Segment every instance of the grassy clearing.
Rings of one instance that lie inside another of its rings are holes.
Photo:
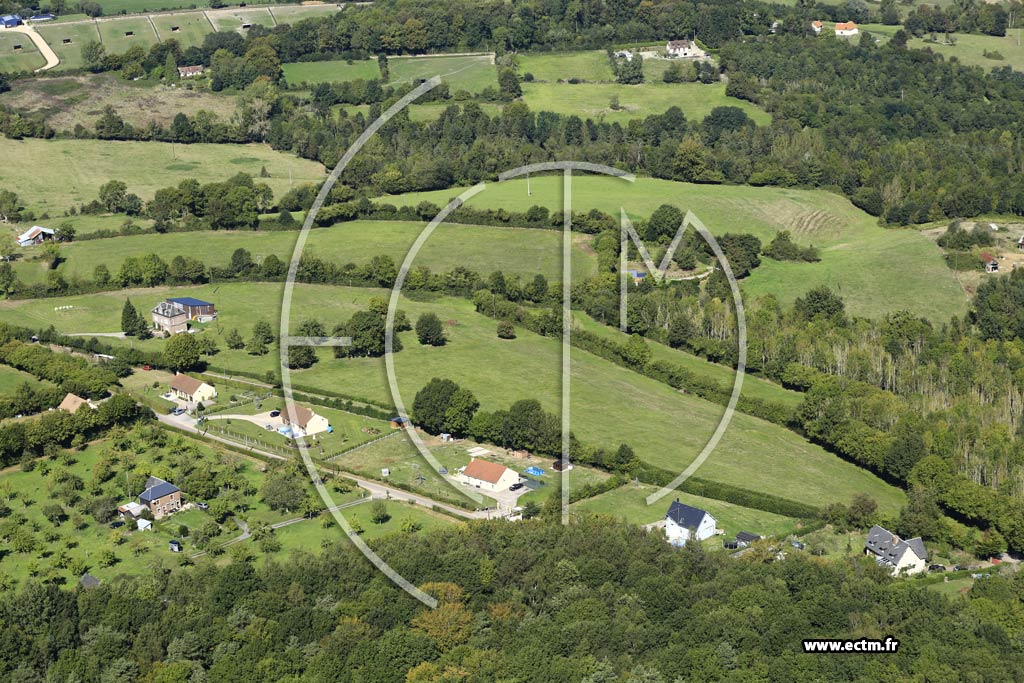
[[[590,82],[603,82],[615,80],[606,51],[601,50],[594,51],[551,53],[527,53],[518,55],[516,59],[519,75],[531,73],[535,80],[553,83],[574,78]]]
[[[242,9],[238,8],[231,8],[222,10],[213,10],[206,12],[216,31],[221,32],[231,30],[244,31],[246,25],[258,24],[272,28],[275,24],[273,16],[267,8]]]
[[[184,48],[201,45],[206,35],[213,32],[213,28],[209,21],[203,13],[179,13],[172,15],[153,15],[151,19],[155,25],[161,41],[175,40]]]
[[[367,80],[380,78],[380,71],[377,61],[372,59],[353,61],[326,61],[283,64],[284,75],[289,84],[305,83],[314,84],[324,82],[335,82],[362,79]]]
[[[153,121],[168,127],[178,112],[206,110],[213,113],[222,120],[229,119],[236,109],[235,96],[179,87],[171,87],[149,81],[125,81],[113,73],[54,78],[36,78],[13,81],[11,91],[0,94],[0,103],[19,110],[45,113],[51,126],[59,131],[72,132],[78,123],[92,130],[104,109],[109,106],[128,123],[141,127]]]
[[[127,182],[130,191],[150,200],[157,189],[176,184],[187,178],[194,178],[202,183],[224,180],[241,171],[257,177],[264,166],[272,177],[263,179],[279,197],[293,184],[322,181],[326,171],[320,164],[275,151],[265,145],[220,145],[210,144],[176,145],[154,142],[117,142],[94,140],[20,140],[0,139],[0,156],[6,163],[0,165],[0,185],[18,193],[29,209],[59,215],[71,206],[91,201],[97,197],[100,186],[112,178]]]
[[[631,523],[643,525],[663,519],[672,500],[677,498],[682,503],[708,511],[715,518],[718,528],[724,529],[727,537],[734,537],[738,531],[747,531],[761,535],[783,538],[797,530],[799,522],[794,519],[713,499],[677,492],[653,505],[646,505],[646,497],[656,491],[655,487],[641,484],[628,484],[619,488],[573,504],[574,511],[608,515],[621,518]],[[715,539],[715,544],[719,543],[720,539]]]
[[[940,322],[967,311],[967,298],[933,242],[916,230],[885,229],[841,196],[818,190],[696,185],[640,177],[635,183],[608,177],[580,176],[573,181],[573,201],[579,211],[597,208],[617,216],[621,206],[633,216],[649,216],[660,204],[671,203],[694,212],[714,234],[737,232],[756,234],[765,244],[780,230],[789,230],[798,242],[818,246],[822,252],[821,263],[780,263],[764,258],[762,266],[741,284],[747,296],[773,294],[786,304],[816,285],[828,285],[841,293],[849,310],[856,315],[873,316],[904,309]],[[532,195],[527,196],[525,179],[493,184],[470,200],[469,205],[523,211],[535,203],[556,210],[562,205],[562,180],[555,176],[534,176],[531,180]],[[415,205],[424,199],[443,206],[461,191],[456,189],[387,197],[381,201],[399,205]]]
[[[100,33],[102,42],[109,53],[119,54],[136,45],[140,45],[147,50],[150,46],[159,42],[156,34],[148,19],[144,17],[131,17],[122,19],[114,19],[97,22],[97,26]]]
[[[100,34],[96,24],[91,22],[79,24],[53,24],[36,27],[37,32],[45,39],[58,56],[61,62],[57,69],[75,69],[82,68],[84,64],[81,53],[82,46],[89,42],[100,40]]]
[[[50,386],[50,383],[39,379],[30,374],[5,365],[0,367],[0,394],[5,395],[11,395],[23,384],[27,382],[36,387],[40,385]]]
[[[520,398],[537,398],[550,411],[558,411],[560,391],[560,341],[519,330],[516,341],[497,340],[493,321],[476,314],[467,300],[446,298],[430,303],[403,301],[402,306],[413,320],[427,310],[457,324],[446,329],[451,343],[441,348],[419,346],[412,331],[400,334],[405,349],[395,356],[396,372],[404,400],[410,404],[416,391],[434,376],[450,377],[474,392],[486,410],[505,408]],[[631,444],[642,459],[674,471],[682,470],[706,443],[722,415],[723,408],[677,392],[664,385],[580,351],[572,353],[572,428],[582,441],[613,446],[623,441]],[[807,442],[785,429],[738,413],[714,454],[698,472],[701,477],[735,484],[816,505],[849,500],[858,492],[869,492],[886,512],[896,512],[904,495],[877,478]],[[207,330],[221,336],[236,326],[247,336],[256,319],[278,320],[281,286],[246,283],[114,293],[38,301],[9,301],[0,303],[0,319],[41,326],[52,324],[66,332],[117,331],[124,297],[128,294],[142,307],[174,293],[216,301],[221,318]],[[294,384],[383,401],[390,400],[382,359],[335,359],[321,352],[321,362],[310,369],[292,372]],[[370,297],[387,294],[384,290],[297,285],[292,305],[292,319],[295,325],[305,317],[315,317],[330,327],[366,306]],[[225,349],[212,361],[218,366],[261,373],[276,367],[277,355],[257,356]],[[163,340],[141,342],[143,348],[160,349]],[[71,304],[74,309],[54,312],[54,306]]]
[[[453,99],[448,101],[419,104],[413,104],[407,107],[410,119],[414,121],[434,121],[450,106],[461,104]],[[333,110],[343,110],[351,117],[360,111],[366,117],[369,110],[369,105],[336,105]],[[490,102],[477,102],[483,112],[492,117],[501,113],[502,108],[499,104]]]
[[[427,79],[439,74],[443,81],[449,84],[451,91],[465,90],[474,93],[482,91],[486,87],[497,87],[497,73],[490,55],[455,55],[451,56],[394,57],[389,59],[390,80],[395,83]]]
[[[707,85],[696,83],[668,84],[658,82],[630,85],[596,83],[568,84],[535,83],[522,83],[523,98],[533,111],[550,111],[562,114],[620,123],[654,114],[659,114],[673,106],[678,106],[690,121],[701,121],[717,106],[734,106],[743,109],[757,124],[764,125],[770,123],[770,115],[753,104],[725,95],[725,83]],[[610,105],[612,97],[618,98],[620,110],[613,110]]]
[[[455,225],[443,225],[438,227],[416,257],[413,265],[423,265],[438,273],[462,266],[486,276],[499,268],[508,276],[520,276],[524,282],[539,272],[552,281],[561,279],[561,234],[546,230]],[[168,262],[176,256],[196,256],[196,239],[204,243],[202,259],[208,266],[227,266],[234,249],[246,247],[256,259],[273,254],[287,262],[291,257],[298,231],[253,233],[248,231],[151,234],[75,242],[61,246],[63,261],[57,270],[66,278],[91,279],[96,266],[103,263],[115,274],[127,257],[155,253]],[[356,221],[311,231],[306,248],[322,257],[342,263],[366,264],[377,255],[388,255],[400,266],[417,237],[424,228],[423,224],[408,222]],[[28,259],[36,250],[25,248],[24,257],[13,264],[20,279],[26,283],[42,282],[47,277],[48,265]],[[574,277],[581,279],[596,273],[596,258],[584,249],[589,242],[589,237],[582,236],[573,252]],[[117,228],[123,219],[114,219],[108,227]],[[79,217],[69,217],[68,221],[77,227]],[[13,236],[19,229],[11,226],[8,230]]]
[[[98,0],[106,16],[114,15],[123,12],[133,14],[175,9],[185,9],[208,6],[208,0]]]
[[[293,24],[306,18],[332,15],[341,11],[339,5],[335,4],[325,4],[321,5],[287,5],[270,7],[269,10],[276,20],[277,24]]]
[[[20,33],[0,33],[0,71],[13,72],[32,71],[45,65],[45,60],[28,35]]]

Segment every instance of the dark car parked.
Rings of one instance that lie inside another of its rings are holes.
[[[946,567],[941,564],[933,564],[928,567],[928,571],[937,571],[942,572],[946,571]]]
[[[509,489],[511,491],[517,491],[521,489],[525,486],[525,484],[521,482],[517,482],[510,486]]]
[[[116,520],[118,521],[114,521],[109,524],[109,528],[114,529],[116,529],[121,527],[125,525],[125,522],[120,520]]]
[[[207,510],[210,508],[209,507],[208,503],[204,502],[197,502],[196,505],[199,509],[203,510]]]
[[[273,410],[269,412],[270,417],[276,417],[280,416],[281,412],[280,410]]]

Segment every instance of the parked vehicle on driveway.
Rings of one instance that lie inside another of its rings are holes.
[[[518,482],[513,484],[509,487],[509,491],[517,491],[521,489],[526,485],[522,482]]]
[[[928,571],[935,571],[942,572],[946,571],[946,567],[941,564],[933,564],[928,567]]]
[[[117,521],[114,521],[109,524],[109,528],[114,529],[116,529],[121,527],[125,525],[125,522],[120,520],[115,520]]]
[[[175,407],[171,412],[172,415],[179,416],[185,413],[186,412],[185,408],[179,407]]]
[[[282,411],[274,409],[276,410],[272,410],[269,414],[271,418],[279,417]]]
[[[204,510],[208,510],[209,508],[209,504],[205,502],[197,502],[196,505],[199,509]]]

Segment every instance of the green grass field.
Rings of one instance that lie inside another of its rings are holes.
[[[4,365],[0,367],[0,395],[10,395],[19,387],[26,382],[36,387],[40,385],[52,386],[50,383],[39,379],[32,375],[9,366]]]
[[[182,13],[173,15],[155,15],[151,17],[159,35],[160,41],[176,40],[183,49],[193,46],[201,45],[206,35],[213,32],[212,26],[204,13]]]
[[[736,232],[756,234],[766,245],[778,230],[789,230],[800,244],[813,244],[821,249],[821,263],[774,262],[768,259],[741,285],[747,297],[773,294],[786,304],[816,285],[827,285],[841,292],[849,311],[857,315],[876,316],[903,308],[938,322],[967,312],[967,298],[933,242],[915,230],[885,229],[843,197],[829,192],[761,187],[696,185],[640,177],[635,183],[609,177],[583,176],[574,179],[573,200],[577,211],[597,208],[617,216],[621,206],[633,216],[648,216],[660,205],[667,202],[695,212],[713,234]],[[527,196],[525,179],[493,184],[470,200],[468,205],[522,211],[535,204],[558,210],[562,204],[562,178],[554,176],[534,176],[531,181],[532,196]],[[393,204],[414,206],[424,199],[443,206],[461,191],[456,189],[385,197],[381,200]]]
[[[578,84],[538,83],[522,83],[523,99],[533,111],[550,111],[562,114],[620,123],[654,114],[659,114],[673,106],[679,106],[689,121],[701,121],[717,106],[733,106],[741,108],[758,124],[765,125],[771,121],[770,115],[753,104],[725,95],[725,84],[719,83],[707,85],[696,83],[668,84],[657,82],[637,85],[601,84],[590,83]],[[618,98],[621,109],[613,110],[610,105],[612,96]]]
[[[348,62],[344,61],[331,61],[305,62],[284,64],[283,68],[286,80],[291,84],[305,83],[314,84],[324,82],[332,82],[362,79],[367,80],[380,78],[380,71],[377,61],[372,59]]]
[[[539,272],[552,280],[561,280],[561,234],[555,231],[530,229],[470,226],[450,224],[438,227],[420,251],[413,265],[428,266],[433,272],[445,272],[460,266],[476,271],[485,277],[495,270],[501,270],[508,276],[520,276],[524,282]],[[196,239],[204,243],[202,259],[208,266],[226,266],[234,249],[245,247],[257,258],[273,254],[285,262],[291,258],[298,231],[278,231],[255,234],[248,231],[215,231],[198,234],[192,232],[141,235],[75,242],[61,246],[63,261],[57,270],[68,279],[75,277],[90,279],[97,264],[104,264],[115,274],[126,257],[155,253],[168,262],[176,256],[196,256]],[[408,222],[354,221],[311,231],[307,247],[313,253],[341,264],[352,263],[362,265],[379,255],[388,255],[400,266],[424,224]],[[589,250],[590,236],[579,235],[572,255],[575,279],[590,277],[596,272],[596,258]],[[32,250],[25,249],[26,257],[13,263],[20,279],[26,283],[42,282],[47,276],[47,264],[28,260]],[[123,217],[111,221],[106,227],[117,229]],[[78,227],[79,216],[64,219]],[[5,228],[14,236],[20,227]]]
[[[286,192],[291,183],[318,182],[324,178],[326,170],[319,164],[275,151],[265,145],[220,145],[210,144],[176,145],[153,142],[118,142],[94,140],[12,140],[4,138],[0,140],[0,156],[6,163],[0,165],[0,185],[17,193],[28,208],[59,216],[70,206],[88,202],[96,198],[100,187],[109,180],[120,179],[127,183],[129,191],[149,200],[157,189],[176,184],[187,178],[194,178],[202,183],[227,180],[232,175],[243,171],[257,177],[264,166],[272,177],[258,179],[271,186],[277,197]]]
[[[58,56],[61,62],[57,69],[75,69],[82,68],[84,64],[81,53],[82,48],[86,43],[100,40],[100,33],[95,23],[83,23],[81,24],[53,24],[36,27],[37,32],[45,39]]]
[[[430,78],[439,74],[443,81],[448,83],[453,93],[463,89],[475,94],[487,87],[497,87],[497,73],[490,55],[456,55],[452,56],[394,57],[388,60],[391,82],[398,83]]]
[[[735,371],[730,368],[704,359],[686,352],[661,344],[649,341],[648,346],[651,350],[651,360],[661,360],[673,363],[699,375],[715,380],[721,386],[731,389],[735,380]],[[775,383],[756,377],[745,375],[741,395],[782,404],[794,408],[802,402],[804,396],[799,392],[788,390]],[[628,339],[628,335],[616,329],[595,321],[583,312],[575,312],[574,320],[579,328],[596,334],[623,344]]]
[[[233,8],[221,10],[211,10],[206,13],[217,32],[232,30],[244,31],[245,25],[253,25],[258,24],[272,28],[275,24],[274,17],[266,7],[249,9]]]
[[[335,4],[325,4],[321,5],[287,5],[270,7],[269,10],[276,20],[277,24],[293,24],[307,18],[332,15],[341,11],[339,5]]]
[[[155,31],[147,18],[143,17],[129,17],[101,21],[97,23],[102,42],[108,53],[121,54],[131,47],[139,45],[148,51],[149,47],[159,42]]]
[[[519,398],[537,398],[548,410],[558,411],[560,390],[560,341],[518,330],[519,338],[509,341],[496,339],[494,322],[474,312],[468,300],[447,298],[429,303],[403,301],[401,307],[414,320],[427,310],[457,324],[446,328],[451,343],[441,348],[419,346],[412,331],[400,334],[405,349],[395,356],[396,372],[405,402],[410,406],[415,392],[434,376],[450,377],[474,392],[486,410],[505,408]],[[631,444],[642,459],[675,471],[682,470],[702,448],[725,410],[578,350],[572,354],[572,429],[582,441],[614,447],[623,441]],[[848,501],[858,492],[869,492],[886,512],[895,512],[903,499],[902,493],[866,472],[797,437],[792,431],[738,413],[715,453],[697,473],[701,477],[736,484],[820,506],[833,500]],[[281,286],[250,283],[112,293],[38,301],[0,301],[0,320],[43,326],[51,324],[66,332],[117,331],[125,295],[130,295],[137,306],[149,306],[168,295],[187,295],[214,301],[220,313],[218,322],[208,328],[220,336],[237,326],[246,337],[254,320],[277,320]],[[386,401],[390,400],[382,359],[336,359],[321,352],[322,361],[309,370],[293,371],[292,379],[296,386],[335,391],[356,397]],[[295,326],[305,317],[315,317],[329,328],[367,305],[369,298],[386,294],[385,290],[297,285],[291,309]],[[213,360],[217,366],[262,373],[277,366],[277,355],[251,356],[242,351],[223,350]],[[161,349],[163,340],[142,341],[141,348]],[[74,305],[70,311],[53,311],[58,305]]]
[[[20,33],[0,33],[0,71],[13,72],[32,71],[45,65],[45,60],[28,35]]]
[[[123,11],[128,14],[134,14],[176,9],[188,9],[196,7],[208,7],[208,0],[98,0],[106,16],[116,15]]]
[[[447,107],[460,104],[452,99],[445,101],[411,105],[406,108],[412,121],[434,121],[442,114]],[[361,111],[365,117],[369,110],[369,105],[335,105],[334,110],[345,110],[350,116]],[[498,103],[484,102],[477,102],[483,112],[492,117],[501,113],[502,108]]]
[[[641,484],[628,484],[619,488],[573,504],[573,511],[608,515],[624,519],[628,522],[641,525],[651,523],[663,519],[672,500],[677,498],[681,503],[706,510],[715,518],[718,528],[724,529],[726,537],[734,537],[738,531],[747,531],[761,535],[783,538],[797,530],[798,526],[797,520],[772,513],[740,506],[730,503],[679,492],[653,505],[647,505],[646,497],[656,491],[655,487]],[[713,539],[715,545],[721,545],[721,536]]]
[[[614,77],[607,54],[604,50],[557,53],[526,53],[517,55],[516,60],[520,76],[530,72],[536,81],[555,83],[561,80],[566,81],[572,78],[593,82],[613,81]]]

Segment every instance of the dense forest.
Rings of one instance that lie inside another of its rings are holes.
[[[441,601],[432,612],[392,585],[343,540],[316,557],[300,553],[283,562],[217,564],[203,560],[189,572],[160,571],[84,590],[37,584],[0,599],[0,677],[18,683],[49,681],[110,682],[368,683],[517,682],[824,681],[1018,680],[1024,661],[1015,645],[1022,635],[1024,582],[996,577],[976,583],[968,600],[956,603],[913,582],[894,582],[866,559],[831,565],[795,551],[785,562],[773,562],[774,550],[759,546],[742,558],[704,554],[698,546],[674,550],[656,536],[606,520],[586,520],[566,526],[538,521],[519,523],[489,522],[449,531],[391,537],[376,548],[401,572]],[[802,654],[802,638],[885,638],[900,640],[898,652],[876,656]]]

